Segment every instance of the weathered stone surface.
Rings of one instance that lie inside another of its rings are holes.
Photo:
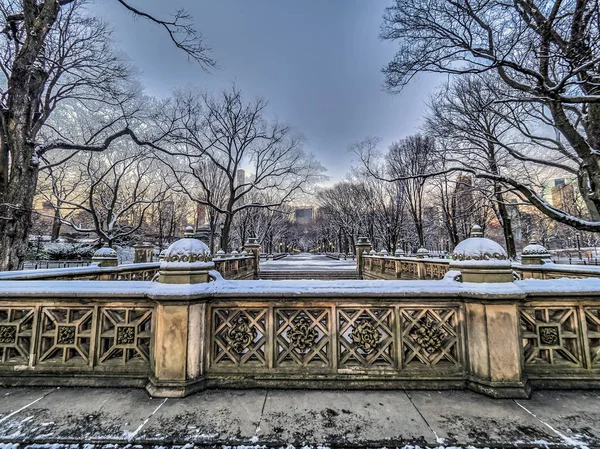
[[[311,392],[307,391],[293,391],[276,390],[269,391],[258,436],[264,442],[292,441],[299,445],[306,444],[318,444],[344,446],[348,444],[361,444],[377,442],[382,447],[389,443],[411,442],[430,443],[435,441],[433,434],[403,391],[364,391],[360,392],[334,391]]]
[[[478,446],[514,443],[528,444],[544,442],[555,443],[566,443],[558,435],[534,417],[521,408],[514,400],[506,399],[492,399],[472,392],[462,391],[409,391],[407,393],[416,407],[434,432],[439,442],[446,445],[460,445],[469,444]]]
[[[37,402],[0,423],[0,441],[45,441],[76,440],[89,442],[98,441],[127,441],[134,436],[136,431],[165,399],[151,399],[143,390],[129,389],[106,389],[67,388],[54,390]],[[0,397],[8,399],[7,403],[12,403],[11,395],[4,396],[13,390],[5,388],[0,390]],[[42,396],[41,391],[30,389],[37,393],[38,397]],[[21,403],[20,397],[24,397],[22,392],[17,400]],[[28,390],[18,389],[24,392]]]
[[[537,391],[530,401],[517,401],[541,421],[548,424],[566,437],[572,439],[575,444],[583,443],[589,446],[600,446],[600,391]]]
[[[425,447],[453,446],[498,447],[547,447],[557,443],[561,447],[600,447],[600,391],[555,391],[539,392],[530,400],[495,400],[465,391],[380,391],[212,390],[180,399],[151,399],[143,391],[130,389],[18,389],[0,388],[0,445],[17,444],[22,449],[33,443],[54,449],[110,449],[125,447],[170,447],[188,444],[200,447],[240,446],[299,447],[305,446],[346,447],[402,447],[406,445]]]
[[[234,391],[230,390],[208,391],[181,399],[168,399],[137,436],[136,441],[167,442],[204,443],[211,443],[220,442],[232,444],[251,443],[256,434],[256,430],[259,425],[264,402],[267,391],[263,390]]]

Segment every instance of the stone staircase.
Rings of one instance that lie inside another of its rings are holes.
[[[346,280],[357,280],[360,279],[357,270],[330,270],[308,271],[280,270],[267,270],[259,272],[259,279],[264,280]]]

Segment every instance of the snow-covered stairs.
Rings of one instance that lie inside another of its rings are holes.
[[[321,270],[317,271],[283,270],[267,270],[259,272],[259,279],[266,280],[346,280],[355,280],[360,279],[357,271],[345,269],[346,270]]]

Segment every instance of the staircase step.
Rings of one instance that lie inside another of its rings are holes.
[[[261,271],[259,274],[259,279],[268,280],[300,280],[305,279],[307,280],[311,279],[320,280],[355,280],[360,279],[357,272],[353,270],[335,271],[328,271],[324,270],[320,271],[293,271]]]

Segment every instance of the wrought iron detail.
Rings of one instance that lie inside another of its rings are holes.
[[[432,319],[428,318],[420,321],[415,325],[411,336],[418,345],[425,351],[431,355],[442,348],[447,335],[443,330],[438,327]]]
[[[376,349],[381,338],[380,334],[370,321],[365,320],[356,325],[350,335],[351,340],[363,351],[368,354],[369,353]]]
[[[255,339],[257,335],[256,330],[250,326],[248,321],[244,316],[240,316],[226,334],[226,342],[239,354],[243,353],[251,344]]]
[[[293,329],[287,333],[291,347],[303,353],[311,349],[315,343],[319,333],[312,327],[306,318],[302,317],[294,325]]]
[[[0,344],[12,344],[16,343],[17,333],[17,327],[13,325],[0,325]]]

